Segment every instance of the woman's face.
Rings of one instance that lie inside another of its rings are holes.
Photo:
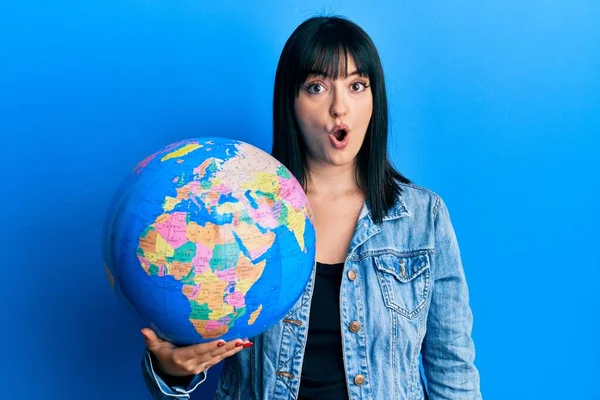
[[[308,77],[305,83],[301,88],[294,104],[295,115],[303,138],[308,148],[309,156],[313,161],[322,162],[338,166],[353,163],[362,145],[373,112],[373,99],[369,79],[357,75],[354,60],[348,55],[348,75],[346,79],[341,76],[337,80],[321,75],[313,75]],[[344,65],[340,65],[340,70],[344,71]]]

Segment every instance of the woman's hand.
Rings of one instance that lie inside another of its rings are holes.
[[[144,328],[141,331],[145,339],[146,345],[154,355],[158,361],[157,369],[171,376],[186,376],[200,374],[224,359],[237,353],[243,349],[252,346],[251,342],[238,339],[227,342],[220,340],[199,344],[182,347],[178,347],[170,342],[160,339],[150,328]]]

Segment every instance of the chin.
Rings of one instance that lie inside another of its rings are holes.
[[[328,163],[335,166],[339,167],[354,164],[356,159],[356,155],[349,155],[343,154],[345,155],[339,155],[336,157],[332,157],[328,159]]]

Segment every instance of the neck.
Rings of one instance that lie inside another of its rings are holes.
[[[307,185],[307,193],[317,195],[336,195],[358,190],[360,189],[356,181],[355,167],[354,163],[340,166],[333,166],[329,164],[319,162],[309,159],[308,162]]]

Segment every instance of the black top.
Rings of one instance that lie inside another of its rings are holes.
[[[343,360],[340,324],[340,306],[339,299],[341,282],[344,264],[327,264],[317,263],[317,267],[309,321],[309,327],[302,371],[300,387],[298,400],[333,400],[348,399]]]

